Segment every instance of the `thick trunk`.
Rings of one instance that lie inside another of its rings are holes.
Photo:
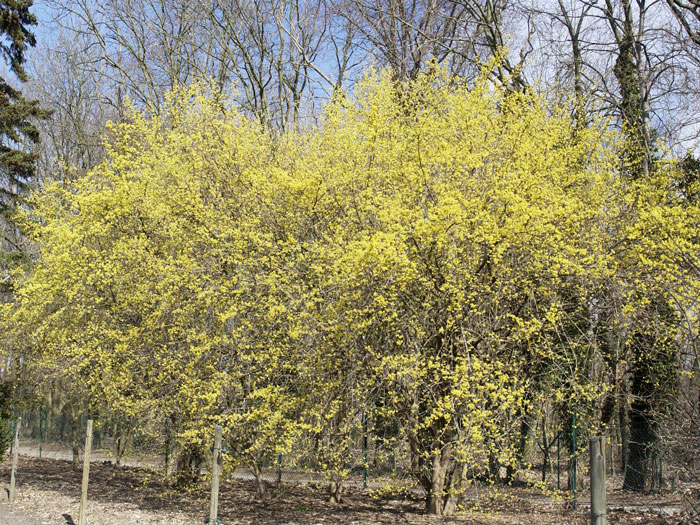
[[[631,0],[621,0],[622,19],[617,19],[611,11],[605,11],[609,21],[616,35],[617,51],[613,72],[618,82],[620,93],[619,111],[626,128],[627,147],[623,155],[627,169],[634,178],[649,176],[651,150],[649,139],[646,104],[646,91],[642,44],[638,39],[643,29],[642,15],[635,21]],[[640,23],[640,27],[634,26]]]
[[[424,468],[424,464],[418,440],[415,434],[408,432],[407,435],[411,452],[411,470],[418,480],[423,488],[426,495],[426,508],[428,505],[427,498],[431,490],[431,478],[429,470]]]
[[[442,516],[444,497],[444,485],[447,472],[442,460],[441,455],[436,454],[433,458],[432,465],[432,476],[430,493],[427,494],[426,505],[428,513],[437,516]]]
[[[426,509],[429,514],[437,516],[442,516],[445,512],[449,498],[449,494],[447,494],[445,489],[449,467],[452,462],[451,445],[444,445],[439,454],[434,454],[430,466],[430,490],[426,492]]]
[[[606,396],[601,409],[601,424],[603,428],[609,429],[611,422],[612,422],[615,410],[615,397],[614,392],[609,392]]]
[[[464,467],[464,463],[458,463],[453,469],[449,478],[449,482],[447,486],[445,501],[443,509],[443,515],[450,515],[454,513],[458,504],[462,493],[463,487]]]
[[[630,392],[632,396],[629,412],[629,444],[627,458],[627,464],[623,489],[630,490],[642,490],[646,488],[649,475],[649,460],[652,446],[656,439],[652,401],[655,388],[656,375],[661,368],[659,361],[659,356],[653,347],[659,341],[651,339],[644,334],[637,337],[635,349],[639,355],[633,369],[632,379],[630,383]],[[651,349],[646,356],[641,350]]]
[[[253,470],[255,478],[256,484],[256,495],[261,502],[264,498],[265,494],[265,489],[264,482],[262,478],[262,470],[259,464],[256,461],[253,465]]]
[[[629,418],[629,424],[630,434],[626,472],[623,489],[628,490],[642,490],[646,488],[649,475],[649,462],[651,447],[655,440],[655,434],[652,421],[649,415],[651,408],[650,404],[643,400],[636,400],[632,403]]]
[[[627,466],[623,488],[633,490],[643,490],[647,488],[650,474],[649,469],[649,460],[658,439],[657,430],[657,402],[672,393],[667,384],[676,381],[677,353],[677,343],[674,334],[678,321],[675,310],[664,297],[656,296],[651,298],[651,310],[645,320],[657,323],[655,329],[650,330],[647,326],[634,334],[631,347],[633,351],[632,377],[629,386],[632,401],[629,412],[629,445],[627,459]]]
[[[332,479],[329,484],[329,503],[340,504],[342,497],[342,481],[339,479]]]
[[[204,457],[203,453],[196,445],[188,444],[183,448],[178,457],[177,464],[177,472],[176,476],[178,485],[187,485],[197,481],[200,477],[202,465],[204,461]]]
[[[489,474],[490,478],[489,481],[493,483],[501,481],[500,474],[500,463],[498,459],[493,451],[489,451],[488,466],[489,464]]]
[[[516,455],[512,464],[508,464],[506,468],[506,479],[507,483],[511,483],[514,479],[518,469],[521,468],[527,445],[527,439],[529,434],[530,426],[526,415],[520,414],[521,419],[520,426],[520,430]]]
[[[566,483],[566,487],[567,491],[571,491],[573,487],[574,464],[575,460],[573,446],[573,418],[567,414],[562,421],[562,432],[560,440],[560,444],[562,448],[562,461],[566,460],[567,462],[566,472],[567,476]]]

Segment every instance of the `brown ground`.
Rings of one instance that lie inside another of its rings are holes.
[[[575,511],[554,503],[527,488],[511,489],[505,501],[482,501],[480,509],[442,520],[424,515],[422,501],[407,499],[373,499],[367,491],[357,490],[347,494],[342,505],[327,504],[325,490],[306,485],[283,485],[279,488],[271,487],[264,503],[255,500],[254,485],[250,481],[235,480],[222,483],[218,516],[224,525],[245,524],[275,524],[298,525],[335,524],[349,525],[382,524],[422,524],[451,523],[465,525],[532,525],[589,524],[588,508],[580,507]],[[133,467],[118,467],[106,462],[91,464],[88,512],[88,524],[93,525],[188,525],[203,523],[208,514],[208,496],[203,486],[187,492],[176,490],[167,485],[161,473]],[[3,514],[13,513],[35,519],[36,523],[69,525],[77,522],[82,471],[72,471],[69,461],[21,456],[17,475],[18,489],[15,504],[0,507],[0,524],[4,523]],[[677,516],[667,517],[638,508],[609,510],[609,524],[630,524],[659,525],[691,523]],[[6,459],[0,466],[0,482],[9,487],[10,461]]]

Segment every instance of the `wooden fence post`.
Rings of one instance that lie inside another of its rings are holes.
[[[16,481],[16,474],[18,459],[18,455],[19,433],[21,425],[22,418],[18,417],[15,424],[15,433],[13,443],[13,456],[10,487],[9,500],[10,504],[14,501]]]
[[[82,482],[82,488],[79,513],[78,525],[85,525],[86,516],[87,496],[89,478],[90,458],[92,442],[93,419],[87,419],[87,430],[84,455],[84,464]]]
[[[591,525],[607,525],[606,501],[605,470],[605,458],[604,454],[605,450],[605,441],[603,436],[590,437],[589,446],[590,453],[591,503]]]
[[[217,523],[219,486],[219,480],[221,468],[222,425],[215,425],[215,436],[212,463],[212,480],[209,519],[208,523],[211,525],[216,525]]]

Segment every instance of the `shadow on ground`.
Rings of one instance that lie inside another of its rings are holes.
[[[257,501],[253,482],[240,480],[222,482],[219,503],[219,517],[223,523],[280,524],[296,525],[320,523],[346,525],[384,524],[388,525],[412,523],[418,525],[441,523],[469,525],[562,524],[589,524],[588,510],[580,509],[574,511],[558,505],[547,505],[518,498],[488,504],[478,511],[444,519],[437,519],[423,514],[423,501],[407,499],[374,499],[365,491],[348,492],[340,505],[328,503],[325,488],[316,486],[283,484],[279,487],[271,486],[264,501]],[[201,518],[201,524],[208,514],[208,494],[203,484],[186,491],[172,487],[161,473],[135,467],[117,467],[109,462],[91,463],[88,499],[98,503],[123,504],[125,513],[135,506],[144,511],[169,511],[176,509]],[[83,470],[73,471],[71,461],[21,456],[18,470],[18,486],[55,492],[79,498]],[[610,512],[608,522],[620,524],[627,523],[665,524],[671,523],[653,514],[644,515]],[[0,466],[0,480],[9,483],[11,462],[5,460]],[[64,514],[65,524],[71,524],[73,517]]]

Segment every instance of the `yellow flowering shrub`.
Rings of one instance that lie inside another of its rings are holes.
[[[370,72],[353,94],[338,94],[316,127],[273,139],[202,85],[176,91],[159,118],[132,113],[129,123],[114,126],[106,162],[73,183],[53,183],[38,193],[26,222],[40,253],[31,271],[18,278],[15,304],[3,307],[4,341],[49,379],[62,374],[91,407],[125,415],[155,433],[169,417],[185,450],[204,450],[213,423],[224,424],[230,465],[245,461],[259,476],[264,459],[291,452],[313,456],[329,474],[336,499],[354,461],[352,440],[391,421],[410,450],[413,473],[426,491],[429,512],[453,512],[469,480],[493,476],[501,466],[519,467],[522,451],[519,443],[520,423],[545,397],[556,402],[573,397],[595,405],[605,392],[605,385],[589,379],[590,346],[571,336],[601,285],[620,276],[619,239],[636,237],[638,267],[670,266],[655,238],[676,239],[690,219],[688,209],[663,207],[658,198],[660,184],[634,185],[616,171],[616,138],[600,123],[577,131],[565,108],[552,108],[536,95],[503,93],[483,77],[471,86],[432,70],[410,83],[396,84],[388,74]],[[641,192],[654,202],[638,213],[630,203]]]

